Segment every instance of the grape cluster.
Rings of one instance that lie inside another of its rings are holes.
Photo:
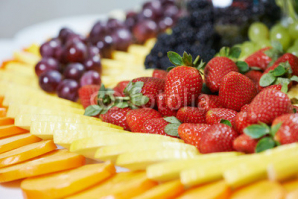
[[[146,58],[145,63],[146,68],[153,68],[166,69],[172,64],[168,61],[167,52],[171,50],[181,54],[186,51],[194,56],[200,55],[204,61],[209,61],[222,46],[232,46],[248,39],[247,35],[247,31],[250,24],[255,21],[262,21],[269,27],[279,19],[280,15],[280,10],[273,0],[261,0],[257,2],[252,0],[234,0],[231,6],[223,8],[214,7],[210,1],[206,0],[190,0],[187,5],[187,9],[188,15],[183,18],[180,18],[176,24],[172,29],[172,33],[159,35],[157,42],[154,47]]]

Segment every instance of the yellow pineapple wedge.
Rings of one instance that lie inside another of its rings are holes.
[[[22,63],[28,64],[31,67],[35,67],[35,66],[40,59],[40,56],[34,54],[29,52],[21,51],[15,51],[13,55],[14,59]]]
[[[20,75],[30,76],[35,77],[36,75],[34,69],[29,67],[24,67],[24,64],[23,64],[16,62],[10,62],[5,65],[5,71],[13,72],[14,73]]]
[[[267,170],[268,178],[273,181],[284,181],[292,178],[297,176],[298,172],[298,159],[296,158],[292,158],[294,159],[289,159],[289,161],[275,161],[268,165]],[[288,157],[288,154],[287,155]],[[298,187],[297,188],[298,190]]]
[[[167,142],[169,141],[163,142],[152,142],[146,141],[144,142],[130,143],[126,143],[108,146],[105,146],[98,149],[95,154],[94,158],[97,159],[105,161],[110,160],[114,162],[116,161],[117,157],[121,154],[128,152],[132,152],[140,150],[141,151],[147,150],[158,149],[162,151],[166,149],[188,150],[190,150],[197,151],[196,147],[193,146],[188,144],[177,142]]]

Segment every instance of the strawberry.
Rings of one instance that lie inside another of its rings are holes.
[[[249,104],[244,104],[246,105],[242,106],[240,111],[243,112],[247,112],[248,108],[249,108]]]
[[[259,82],[260,79],[263,73],[260,71],[254,70],[250,70],[250,71],[244,74],[246,76],[252,80],[256,86],[256,88],[258,88]]]
[[[206,114],[206,120],[207,124],[215,124],[220,123],[220,122],[222,119],[229,120],[232,124],[235,116],[236,116],[237,112],[233,110],[224,108],[211,108]]]
[[[180,137],[185,143],[190,144],[198,148],[199,150],[199,146],[201,138],[209,127],[212,125],[208,124],[198,124],[188,123],[184,123],[180,125],[178,129],[178,133]]]
[[[152,119],[146,120],[143,124],[143,126],[141,132],[145,133],[156,134],[164,135],[168,136],[165,131],[165,127],[169,124],[164,118],[154,118]]]
[[[167,107],[165,100],[165,93],[162,93],[158,95],[157,98],[157,102],[158,110],[161,114],[163,116],[176,116],[177,112],[176,110],[171,110],[171,109]]]
[[[246,111],[242,111],[238,113],[237,113],[234,119],[233,126],[233,127],[239,134],[243,134],[244,133],[243,130],[248,126],[252,124],[254,124],[249,120],[248,115]]]
[[[128,85],[129,81],[121,81],[114,87],[113,91],[114,89],[115,93],[114,95],[116,96],[120,96],[124,97],[125,96],[124,92],[123,92],[127,85]]]
[[[203,81],[200,73],[198,69],[205,64],[201,61],[200,63],[198,57],[192,64],[192,57],[185,52],[182,59],[177,53],[173,52],[168,52],[169,60],[177,67],[175,67],[169,71],[166,80],[165,89],[166,99],[166,103],[168,107],[172,110],[177,110],[181,107],[195,105],[193,104],[198,97],[202,89]]]
[[[289,62],[290,65],[293,71],[293,75],[294,75],[298,76],[298,57],[294,55],[291,53],[285,53],[274,62],[273,66],[277,67],[280,63]]]
[[[231,127],[225,124],[213,124],[212,126],[208,128],[202,137],[199,146],[199,151],[202,153],[225,152],[228,151],[234,151],[233,146],[233,141],[238,137],[238,133]]]
[[[211,92],[215,92],[219,91],[219,90],[221,83],[222,80],[225,75],[232,71],[239,72],[237,65],[230,59],[226,57],[215,57],[209,61],[204,70],[205,81],[207,86],[211,91]]]
[[[143,108],[139,109],[135,109],[128,112],[126,116],[126,120],[129,127],[132,132],[141,132],[143,127],[144,122],[150,119],[156,118],[160,118],[162,117],[160,113],[157,111],[153,109],[149,108]]]
[[[205,109],[203,109],[195,107],[183,107],[179,109],[176,116],[178,120],[179,120],[183,123],[206,123],[205,114],[206,113]]]
[[[211,109],[212,108],[223,108],[223,107],[220,102],[219,97],[216,95],[210,95],[204,94],[200,94],[199,98],[198,99],[198,107],[204,109],[206,110],[204,111],[207,111]]]
[[[129,127],[126,120],[126,116],[129,111],[133,109],[129,108],[124,108],[112,107],[112,108],[108,110],[105,114],[101,114],[100,116],[101,120],[105,122],[114,124],[122,127],[126,130],[129,130]]]
[[[81,87],[78,92],[81,103],[85,109],[88,107],[88,106],[97,104],[96,100],[99,89],[100,91],[100,86],[98,85],[86,85],[82,87]]]
[[[232,109],[238,111],[240,111],[241,107],[251,102],[254,97],[256,96],[257,92],[255,85],[252,80],[251,80],[247,77],[237,72],[233,71],[224,76],[224,77],[221,83],[219,91],[219,98],[220,102],[225,108]]]
[[[242,134],[235,139],[233,143],[233,148],[237,151],[245,153],[254,153],[255,151],[255,149],[259,140],[260,139],[254,139],[249,136],[245,134]]]
[[[166,79],[167,73],[168,72],[164,70],[154,69],[152,76],[153,77],[157,78]]]
[[[276,133],[274,139],[283,145],[284,144],[288,144],[296,142],[298,142],[298,113],[294,113],[296,114],[286,114],[279,117],[278,117],[274,120],[272,125],[276,125],[280,123],[282,124]]]
[[[271,47],[266,47],[259,50],[246,58],[245,61],[250,67],[255,67],[259,68],[264,71],[272,60],[265,52],[273,48]]]
[[[271,124],[274,119],[279,116],[288,113],[293,113],[293,110],[291,102],[288,96],[284,93],[280,91],[273,89],[265,89],[258,94],[249,105],[248,114],[248,118],[252,123],[256,123],[261,122],[268,124]]]

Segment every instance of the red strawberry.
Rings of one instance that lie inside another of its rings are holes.
[[[262,122],[267,124],[271,124],[274,119],[279,116],[288,113],[293,113],[293,110],[291,102],[288,96],[284,93],[280,91],[273,89],[265,89],[256,96],[250,104],[249,106],[248,113],[248,117],[251,122],[254,123]]]
[[[249,136],[245,134],[243,134],[239,136],[234,140],[233,145],[234,149],[237,151],[245,153],[254,153],[259,139],[254,139]]]
[[[236,116],[237,112],[233,110],[224,108],[212,108],[214,109],[210,109],[206,114],[206,122],[209,124],[215,124],[220,123],[220,122],[222,119],[229,120],[232,124],[235,116]]]
[[[238,136],[238,134],[234,129],[227,125],[223,124],[214,124],[206,130],[206,131],[202,137],[200,142],[199,151],[202,153],[225,152],[228,151],[234,151],[233,146],[233,142]]]
[[[219,89],[222,80],[225,75],[232,71],[239,72],[237,65],[230,59],[226,57],[215,57],[209,61],[204,70],[205,81],[207,86],[212,92],[216,92],[220,90]]]
[[[119,82],[113,90],[115,91],[115,94],[113,95],[118,96],[125,96],[124,92],[123,92],[127,85],[128,85],[129,81],[122,81],[120,82]]]
[[[259,83],[259,81],[263,73],[260,71],[254,70],[250,70],[250,71],[244,74],[246,76],[252,80],[255,84],[256,85],[260,84]]]
[[[126,130],[129,130],[129,127],[126,120],[126,116],[129,111],[133,109],[129,108],[122,108],[114,107],[110,109],[104,114],[101,114],[100,117],[104,122],[111,123],[122,127]]]
[[[198,107],[206,110],[207,111],[211,109],[212,108],[221,108],[223,107],[220,102],[219,99],[220,98],[216,95],[212,95],[202,94],[199,96],[198,103]]]
[[[88,106],[97,104],[96,99],[97,99],[98,91],[100,90],[100,86],[98,85],[86,85],[82,87],[81,87],[78,92],[81,103],[85,109],[88,107]]]
[[[126,116],[126,120],[129,127],[132,132],[141,132],[143,127],[144,122],[150,119],[156,118],[160,118],[162,117],[160,113],[157,111],[153,109],[149,108],[143,108],[139,109],[135,109],[128,112]]]
[[[197,147],[199,150],[199,146],[202,135],[203,136],[206,131],[211,125],[207,124],[199,124],[187,123],[183,123],[185,124],[181,124],[178,129],[178,133],[181,139],[184,140],[185,143],[190,144]]]
[[[205,109],[203,109],[195,107],[183,107],[179,109],[176,116],[178,120],[179,120],[183,123],[206,123],[205,114],[206,113]]]
[[[259,50],[246,58],[245,61],[250,67],[257,67],[263,70],[263,71],[266,70],[266,69],[268,65],[272,60],[269,56],[265,54],[265,51],[269,50],[273,47],[266,47]]]
[[[233,126],[233,127],[239,134],[243,134],[244,133],[243,130],[250,125],[253,124],[249,119],[248,116],[247,112],[243,111],[245,112],[241,112],[237,113],[237,114],[234,119]]]
[[[164,135],[168,136],[169,135],[165,133],[165,128],[169,123],[165,120],[162,118],[155,118],[147,120],[146,120],[143,125],[141,132],[153,134],[157,134]]]
[[[158,95],[157,98],[157,102],[158,110],[162,115],[163,116],[176,116],[177,112],[176,110],[171,110],[171,109],[167,107],[165,100],[165,93],[162,93]]]
[[[296,142],[298,142],[298,113],[294,113],[296,114],[286,114],[279,117],[274,120],[272,126],[275,125],[276,125],[281,122],[282,123],[280,128],[279,129],[276,133],[274,138],[275,138],[276,141],[280,142],[280,144],[288,144]]]
[[[168,72],[164,70],[154,69],[152,76],[153,77],[157,78],[166,79],[167,73]]]
[[[255,96],[256,96],[257,92],[255,85],[252,80],[251,80],[247,77],[237,72],[230,72],[222,80],[219,92],[219,98],[220,102],[225,108],[232,109],[238,111],[240,111],[241,107],[245,105],[245,104],[249,104]]]
[[[286,53],[284,54],[276,60],[272,66],[273,70],[274,68],[273,66],[277,67],[280,63],[286,62],[288,61],[293,71],[293,75],[294,75],[298,76],[298,57],[290,53]]]
[[[249,108],[249,104],[245,104],[245,105],[241,107],[241,112],[247,112],[248,108]]]

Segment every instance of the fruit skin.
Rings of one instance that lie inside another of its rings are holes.
[[[141,77],[139,78],[133,79],[132,82],[144,82],[144,84],[142,88],[141,93],[145,96],[149,97],[149,101],[143,106],[153,108],[156,106],[156,99],[158,94],[163,92],[164,90],[165,84],[165,80],[163,79],[152,77]]]
[[[135,109],[128,112],[126,116],[126,120],[129,127],[132,132],[141,132],[143,127],[144,122],[150,119],[157,118],[161,118],[162,116],[159,112],[153,109],[149,108],[142,108],[140,109]]]
[[[286,114],[276,118],[273,122],[272,125],[275,125],[281,122],[282,122],[282,124],[278,131],[276,132],[275,137],[274,137],[276,141],[280,142],[280,144],[288,144],[296,142],[298,142],[298,113],[294,113],[296,114]]]
[[[263,70],[263,71],[266,70],[266,69],[268,65],[272,60],[270,57],[265,54],[265,50],[266,51],[272,48],[273,47],[266,47],[259,50],[246,58],[245,61],[250,67],[257,67]]]
[[[100,86],[98,85],[88,85],[81,87],[78,92],[81,103],[85,109],[88,107],[88,106],[97,104],[96,100],[97,98],[98,91],[100,90]]]
[[[183,123],[206,123],[205,114],[206,113],[205,109],[203,109],[195,107],[183,107],[179,109],[176,116],[178,120],[179,120]]]
[[[256,86],[257,89],[258,87],[260,78],[262,77],[263,73],[260,71],[254,70],[250,70],[250,71],[244,74],[246,76],[252,80]]]
[[[247,77],[237,72],[231,72],[224,76],[224,77],[221,83],[221,85],[219,91],[219,99],[221,104],[226,108],[232,109],[238,111],[240,111],[241,107],[245,105],[245,104],[249,104],[256,95],[257,94],[257,90],[255,85],[252,80],[251,80]]]
[[[171,109],[167,107],[165,99],[165,93],[162,93],[157,96],[157,102],[158,110],[162,116],[176,116],[177,112],[176,110],[171,110]]]
[[[223,124],[214,124],[206,130],[206,131],[202,137],[200,142],[199,151],[202,153],[225,152],[226,151],[234,151],[233,145],[233,141],[238,137],[238,134],[234,129],[227,125]]]
[[[256,146],[258,142],[258,139],[254,139],[249,136],[245,134],[243,134],[239,136],[234,140],[233,145],[234,149],[237,151],[245,153],[254,153],[255,151]]]
[[[258,94],[253,100],[250,104],[248,110],[248,117],[251,122],[254,123],[262,122],[267,124],[271,124],[275,118],[281,115],[289,113],[293,113],[293,110],[291,102],[289,98],[286,94],[282,92],[271,88],[268,89],[265,89]]]
[[[211,92],[215,92],[219,91],[219,90],[221,83],[222,80],[225,75],[232,71],[239,72],[239,71],[236,64],[230,59],[226,57],[215,57],[209,61],[204,70],[205,82],[207,86],[211,91]]]
[[[180,125],[178,129],[178,133],[181,139],[184,140],[185,143],[190,144],[198,148],[199,149],[200,142],[202,137],[206,131],[211,125],[209,124],[198,124],[188,123],[184,123]]]
[[[123,92],[126,87],[130,81],[120,81],[113,89],[115,92],[115,94],[113,95],[117,96],[124,97],[125,95]]]
[[[249,119],[248,117],[248,113],[246,111],[242,111],[238,113],[237,114],[234,119],[233,127],[239,134],[243,134],[244,133],[243,130],[250,125],[253,124]]]
[[[157,78],[166,79],[168,72],[164,70],[154,69],[152,76],[153,77]]]
[[[156,134],[164,135],[168,136],[168,134],[166,134],[164,130],[165,128],[169,123],[162,118],[152,118],[154,119],[150,119],[144,122],[141,132],[145,133]]]
[[[212,108],[214,109],[210,109],[206,114],[206,120],[207,124],[215,124],[220,123],[221,119],[229,120],[232,124],[237,113],[236,111],[230,109],[222,108]]]
[[[286,53],[284,54],[276,60],[272,66],[273,68],[273,66],[277,67],[280,63],[288,61],[291,66],[291,67],[293,71],[293,75],[294,75],[298,76],[298,57],[290,53]]]
[[[126,116],[129,111],[133,109],[129,108],[124,108],[112,107],[112,108],[108,110],[105,114],[101,114],[100,117],[104,122],[111,123],[120,126],[124,128],[124,130],[130,130],[126,120]]]
[[[223,107],[220,102],[219,98],[220,97],[216,95],[200,94],[199,98],[198,99],[198,107],[201,108],[205,109],[207,111],[211,109],[212,108],[223,108]]]
[[[247,112],[248,108],[249,108],[249,104],[245,104],[245,105],[241,107],[241,111],[239,112]]]
[[[177,110],[182,107],[187,106],[193,105],[194,102],[198,97],[202,89],[203,83],[203,81],[200,72],[195,68],[187,66],[177,66],[170,71],[167,76],[166,81],[165,87],[166,101],[167,106],[172,110]]]

